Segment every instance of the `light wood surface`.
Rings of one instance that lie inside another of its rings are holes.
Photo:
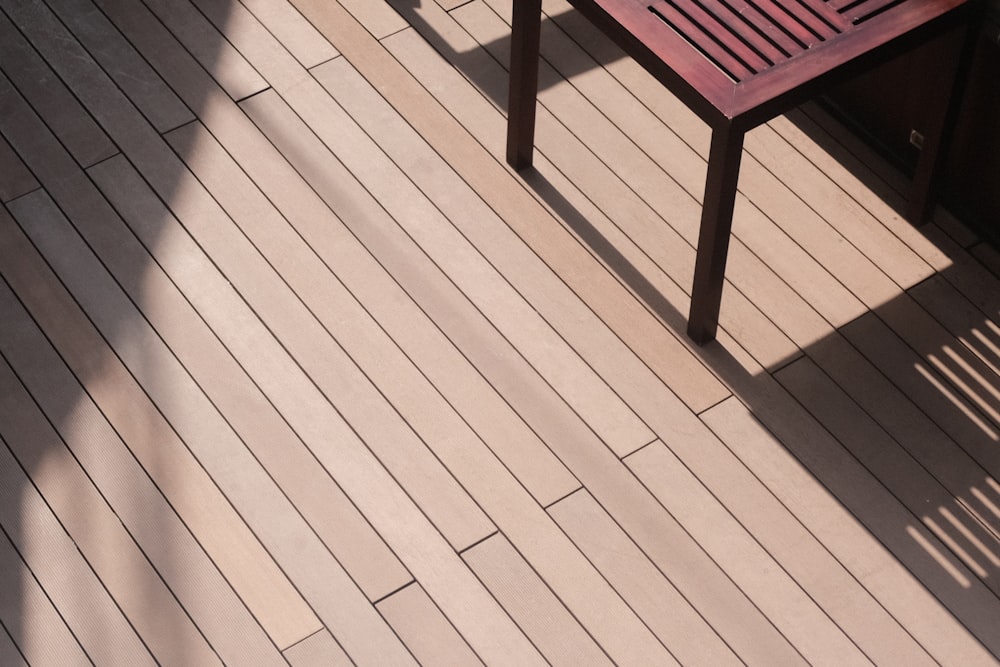
[[[0,0],[0,664],[44,665],[751,664],[997,665],[1000,650],[1000,254],[942,210],[930,226],[914,229],[896,212],[906,180],[811,103],[747,136],[718,343],[693,349],[683,334],[708,145],[704,124],[560,0],[545,0],[535,169],[516,176],[503,163],[510,0]]]

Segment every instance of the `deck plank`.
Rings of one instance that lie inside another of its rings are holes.
[[[912,664],[932,664],[932,660],[829,552],[800,526],[786,520],[784,514],[774,503],[755,508],[742,508],[731,516],[661,443],[654,444],[628,458],[630,466],[673,515],[684,522],[714,558],[812,664],[834,657],[843,664],[886,664],[897,660]]]
[[[277,390],[275,375],[257,377],[270,383],[272,399],[280,400],[282,410],[290,415],[290,421],[337,479],[362,506],[363,513],[378,526],[394,526],[393,547],[406,547],[408,554],[422,560],[417,563],[441,577],[442,563],[454,563],[452,581],[460,580],[466,570],[443,542],[439,542],[434,529],[349,427],[319,395],[314,386],[297,380],[309,400],[301,401],[293,393]],[[97,115],[108,118],[107,127],[121,141],[130,157],[165,198],[172,198],[178,216],[222,250],[219,260],[239,250],[223,234],[232,225],[217,203],[192,179],[187,179],[186,197],[174,197],[179,180],[186,172],[169,148],[139,118],[116,112],[128,103],[116,102],[116,93],[95,80],[90,88],[79,91]],[[337,604],[338,595],[317,593],[309,599],[324,620],[330,619],[331,626],[342,626],[351,629],[350,652],[376,659],[395,654],[401,662],[407,659],[398,653],[400,645],[385,636],[384,626],[371,616],[373,609]],[[295,566],[298,572],[292,579],[308,581],[320,591],[347,586],[340,571],[331,566],[332,579],[309,562],[329,562],[329,556],[315,551],[312,556],[285,563],[288,567]],[[493,613],[470,574],[465,576],[468,585],[457,590],[455,594],[479,601],[485,618]],[[244,353],[243,361],[253,363],[269,361]],[[294,549],[294,541],[281,542],[284,549]],[[280,372],[297,372],[294,366],[286,366]],[[372,494],[372,489],[382,489],[385,495]],[[262,276],[249,276],[251,280],[264,280]],[[423,538],[413,538],[413,531],[419,532]],[[373,641],[372,637],[383,637],[382,641]],[[282,283],[270,283],[279,289]],[[502,619],[495,627],[503,627]]]
[[[64,621],[5,533],[0,535],[0,575],[9,594],[0,597],[0,617],[5,627],[3,632],[14,631],[18,645],[13,651],[15,657],[11,664],[34,664],[66,665],[74,667],[94,664],[89,659]]]
[[[1000,287],[995,252],[945,210],[919,230],[898,215],[909,181],[812,103],[748,135],[718,342],[697,348],[683,336],[709,136],[708,127],[564,0],[543,0],[543,61],[535,168],[515,175],[503,163],[510,3],[500,0],[0,0],[0,229],[0,411],[0,444],[15,456],[1,517],[5,594],[0,602],[0,652],[15,664],[136,662],[128,651],[166,664],[262,662],[301,664],[623,662],[701,664],[1000,664],[994,627],[1000,615],[1000,458]],[[56,646],[39,643],[51,626]]]
[[[340,53],[286,0],[241,0],[242,4],[283,44],[302,66],[308,69],[337,57]]]
[[[348,168],[427,253],[492,321],[560,390],[609,442],[623,441],[634,448],[650,440],[649,433],[614,395],[566,348],[538,316],[493,269],[483,262],[426,198],[361,131],[339,107],[331,104],[318,85],[309,81],[278,44],[250,30],[240,31],[225,27],[232,42],[240,44],[266,77]],[[408,129],[397,121],[380,99],[375,102],[369,94],[369,106],[357,110],[356,116],[370,119],[380,114],[384,122],[367,125],[366,130],[399,131],[385,142],[397,148],[397,159],[422,161],[415,178],[430,171],[440,186],[449,187],[437,172],[427,169],[433,158],[421,157],[418,146],[403,143]],[[362,101],[367,85],[357,91],[357,77],[344,59],[316,69],[314,73],[336,98],[339,90],[347,88],[351,100]],[[484,217],[490,214],[480,200],[474,198],[459,211],[449,208],[455,218]],[[218,0],[196,0],[215,20],[222,21]],[[457,183],[450,188],[451,202],[459,204]]]
[[[592,307],[617,312],[617,316],[603,318],[621,325],[617,332],[634,346],[649,350],[659,373],[680,380],[673,384],[682,395],[696,405],[711,404],[725,392],[715,379],[678,340],[662,329],[636,300],[623,296],[611,277],[561,230],[553,227],[549,216],[472,137],[465,133],[453,118],[385,51],[337,5],[323,7],[304,0],[296,3],[333,41],[363,75],[376,81],[394,106],[406,110],[403,114],[453,167],[461,171],[485,200],[554,268],[565,277],[576,276],[573,287],[578,294],[593,294]]]
[[[524,559],[502,535],[496,535],[463,552],[464,559],[528,635],[551,664],[566,664],[612,665],[611,659],[547,587]],[[663,648],[654,642],[650,647],[630,646],[606,646],[605,650],[620,660],[628,658],[639,664],[672,664]],[[616,649],[629,648],[630,654],[616,653]]]
[[[987,417],[981,414],[941,377],[930,361],[913,351],[900,337],[873,313],[850,324],[842,333],[858,349],[916,404],[931,420],[973,458],[993,480],[1000,478],[1000,453],[995,445],[1000,433]]]
[[[53,333],[52,338],[60,341],[62,354],[69,364],[84,377],[83,384],[139,462],[261,622],[279,647],[291,644],[319,627],[318,620],[204,468],[206,449],[200,449],[197,441],[185,444],[174,429],[184,430],[183,425],[172,426],[148,397],[133,377],[145,375],[140,371],[129,371],[125,366],[110,362],[98,377],[86,377],[94,371],[88,362],[97,343],[77,346],[74,339]],[[59,248],[60,241],[48,238],[39,242],[40,228],[59,229],[51,234],[71,234],[68,222],[61,217],[51,200],[39,198],[18,200],[12,209],[21,224],[40,247]],[[104,329],[109,338],[127,338],[128,327]],[[113,340],[112,346],[127,347],[121,340]],[[156,302],[156,298],[147,292],[145,302]],[[193,456],[189,446],[201,455],[201,462]],[[236,469],[235,459],[229,458],[230,469]],[[85,229],[87,222],[76,221]]]
[[[3,664],[13,667],[29,667],[24,657],[14,642],[6,628],[0,627],[0,659]],[[62,664],[72,664],[72,662],[67,661]]]
[[[223,480],[228,478],[235,487],[230,487],[230,493],[235,490],[252,507],[264,508],[270,506],[270,513],[262,512],[261,520],[276,530],[271,546],[288,554],[297,565],[298,581],[309,581],[320,591],[339,588],[341,597],[353,595],[354,587],[320,544],[313,544],[309,531],[292,511],[287,511],[285,517],[276,519],[275,511],[287,508],[281,500],[269,505],[263,501],[262,493],[281,494],[265,478],[257,489],[248,486],[235,474],[238,470],[253,471],[255,466],[244,446],[215,411],[170,353],[161,348],[154,338],[147,338],[150,342],[149,349],[131,347],[135,371],[148,373],[145,382],[147,391],[160,397],[161,409],[178,411],[172,416],[175,426],[180,428],[189,427],[185,432],[190,445],[202,447],[202,457],[215,462]],[[79,176],[66,175],[74,169],[60,161],[58,152],[39,150],[37,168],[44,174],[43,179],[64,207],[73,215],[77,222],[95,222],[105,219],[114,220],[115,216],[104,200],[95,197],[96,193],[89,181],[82,184]],[[226,383],[224,374],[221,378],[214,374],[219,365],[199,366],[222,392],[223,402],[236,407],[236,414],[259,416],[268,415],[266,410],[251,411],[254,402],[243,402],[247,392],[232,392],[240,383]],[[326,620],[334,619],[330,627],[339,627],[341,622],[353,628],[359,614],[348,614],[339,606],[322,600],[318,606]],[[130,277],[137,292],[137,303],[143,303],[142,273],[134,271],[127,259],[110,254],[109,259],[118,263],[124,277]],[[93,315],[102,315],[109,338],[113,341],[121,323],[105,309],[99,307]],[[252,430],[261,422],[253,422],[247,430],[251,438],[265,438],[276,431],[271,428]],[[98,241],[114,227],[97,225],[91,228],[94,240]],[[150,366],[145,360],[147,354],[160,354],[163,362],[157,366]],[[41,140],[45,135],[36,129],[20,135],[25,139]],[[178,388],[187,387],[189,392],[175,393],[170,383],[162,379],[170,373]],[[183,328],[178,332],[179,340],[191,345],[194,339]],[[313,562],[303,562],[302,553],[307,544],[312,550]],[[104,296],[92,291],[91,295],[106,308],[109,304]],[[164,321],[177,327],[185,320],[175,320],[166,315]],[[302,536],[290,542],[286,537],[290,529]],[[147,220],[152,225],[166,218],[161,214]],[[90,282],[75,285],[79,289],[92,288]],[[319,563],[327,563],[331,572],[324,573]],[[139,326],[138,337],[151,335]],[[196,356],[211,347],[194,348]],[[278,446],[288,438],[283,438],[267,444]],[[242,468],[233,465],[234,460],[246,463]],[[142,318],[137,316],[125,322],[141,322]],[[276,448],[274,456],[288,457]],[[360,646],[368,648],[366,641],[359,641]],[[133,237],[131,243],[133,248],[137,245]]]
[[[347,667],[354,664],[329,632],[324,629],[310,636],[284,651],[284,655],[292,667]]]
[[[956,554],[972,572],[976,573],[987,587],[997,594],[997,586],[984,568],[1000,567],[1000,539],[979,522],[979,517],[971,514],[932,476],[894,442],[845,394],[836,390],[832,381],[806,359],[784,369],[776,376],[831,433],[916,516],[920,517],[927,528],[951,545]],[[974,477],[965,481],[965,485],[978,482]]]
[[[343,0],[342,6],[367,30],[377,39],[381,39],[407,27],[406,22],[385,2],[372,2],[368,0]]]
[[[795,415],[802,408],[785,403],[780,392],[772,390],[772,406],[757,404],[754,412],[765,413],[763,422],[779,432],[774,436],[736,399],[730,399],[704,414],[705,421],[800,519],[837,558],[934,657],[942,663],[989,664],[995,640],[988,627],[998,600],[955,559],[945,569],[935,557],[935,551],[948,561],[944,547],[908,513],[853,460],[842,457],[840,446],[826,433],[818,430],[807,415]],[[795,457],[807,457],[808,469],[785,448],[794,446]],[[816,484],[814,475],[833,488],[833,492]],[[943,609],[938,599],[951,601],[947,610]],[[950,576],[949,571],[959,573],[959,581]],[[775,410],[792,411],[779,417]]]
[[[5,596],[26,586],[28,576],[34,577],[53,603],[62,619],[95,663],[149,665],[157,663],[83,556],[23,467],[0,438],[0,524],[3,528],[3,575]],[[66,450],[34,453],[37,459],[28,462],[28,470],[61,465],[46,459],[61,457],[68,460]],[[5,362],[0,362],[4,395],[24,392]],[[7,624],[16,631],[30,624],[18,616],[19,609],[6,609],[2,616]],[[19,578],[11,561],[23,559],[22,567],[30,568],[30,575],[22,571]],[[57,645],[65,641],[59,626],[51,629]],[[25,436],[15,428],[6,436],[11,440]],[[45,441],[45,433],[32,433],[32,437]],[[65,656],[66,663],[74,661],[70,653]],[[20,639],[30,643],[30,634]],[[11,398],[9,404],[18,403],[17,398]]]
[[[90,0],[54,0],[49,5],[114,81],[157,130],[162,133],[195,119],[192,113],[154,70]]]
[[[221,294],[227,280],[248,299],[245,306],[233,298],[195,303],[217,333],[290,421],[313,419],[311,442],[319,442],[320,423],[338,421],[329,404],[338,411],[455,548],[462,549],[491,533],[495,528],[439,460],[334,340],[300,299],[321,300],[322,294],[305,292],[317,281],[312,268],[299,260],[291,264],[281,259],[294,257],[301,241],[255,187],[241,176],[238,165],[226,161],[220,148],[195,138],[200,126],[190,124],[168,139],[180,148],[195,174],[233,216],[237,225],[226,235],[220,235],[221,223],[197,226],[194,237],[216,259],[225,275],[174,275],[188,289],[201,282],[207,297],[209,291],[205,281],[213,280],[213,294]],[[259,252],[274,256],[280,267],[303,292],[302,298],[282,282]],[[243,323],[253,320],[252,309],[265,325],[252,328]],[[192,230],[194,210],[179,220]],[[294,361],[309,369],[308,375],[292,368]],[[263,379],[269,373],[279,384]],[[197,251],[191,246],[178,256]],[[302,405],[296,409],[289,401]],[[240,230],[250,238],[240,237]],[[282,396],[279,387],[287,388]]]
[[[134,624],[141,625],[156,653],[166,656],[192,654],[214,662],[211,651],[199,638],[203,632],[224,660],[256,660],[277,665],[277,650],[155,486],[128,451],[98,409],[74,381],[70,370],[58,362],[57,350],[39,344],[42,336],[25,314],[16,323],[28,331],[17,338],[5,338],[5,353],[49,419],[58,425],[59,433],[133,536],[141,537],[143,557],[137,550],[125,548],[122,554],[109,552],[110,544],[100,542],[100,535],[84,529],[80,539],[97,540],[97,555],[104,551],[100,576],[132,612]],[[51,275],[38,283],[34,295],[24,283],[25,278],[19,276],[17,289],[21,295],[34,297],[31,307],[37,312],[53,287]],[[135,580],[143,581],[146,556],[170,587],[170,591],[159,591],[157,586],[135,587]],[[199,625],[197,630],[182,620],[186,613],[173,608],[171,596],[177,596],[187,613]],[[132,568],[122,567],[121,555],[131,555]],[[40,277],[40,269],[32,267],[27,279]],[[232,627],[240,627],[242,637],[233,638]],[[74,505],[66,508],[71,518]],[[63,315],[57,307],[55,316]]]
[[[391,153],[389,157],[415,181],[416,186],[426,188],[423,194],[404,180],[403,173],[390,181],[385,158],[373,153],[374,146],[344,143],[341,154],[357,157],[348,166],[368,165],[367,187],[403,224],[411,236],[507,339],[615,451],[631,451],[651,441],[651,432],[563,340],[527,301],[482,257],[452,223],[473,234],[472,227],[501,226],[502,222],[459,179],[359,75],[342,60],[314,71],[318,80],[362,125],[363,129]],[[552,274],[526,276],[527,280],[542,286],[553,282]],[[332,117],[341,137],[346,136],[349,119]],[[519,245],[504,252],[526,254],[527,249]],[[573,296],[564,293],[548,296],[548,302]],[[435,205],[448,219],[429,211]],[[377,172],[384,186],[376,184],[374,176]]]
[[[1000,374],[1000,352],[997,345],[1000,329],[994,320],[988,317],[948,280],[940,275],[936,275],[909,290],[909,295],[944,327],[953,341],[957,341],[970,351],[994,374]]]
[[[412,287],[421,287],[423,306],[435,318],[446,325],[449,336],[470,358],[538,434],[565,461],[567,453],[585,442],[589,451],[606,462],[617,461],[606,447],[551,389],[540,382],[532,369],[507,348],[508,344],[482,325],[475,312],[458,317],[453,313],[460,300],[442,298],[450,291],[447,285],[436,280],[431,289],[419,284],[429,282],[427,276],[418,274],[412,268],[416,263],[412,251],[403,249],[405,242],[386,243],[385,232],[373,225],[382,220],[347,210],[342,217],[368,243],[377,242],[377,253],[388,268]],[[547,583],[557,590],[570,607],[577,611],[593,610],[588,600],[605,586],[593,580],[593,573],[569,542],[555,528],[536,504],[530,503],[518,489],[518,484],[501,471],[487,458],[483,458],[460,476],[497,525],[521,548],[531,552],[534,564],[544,573]],[[315,148],[295,139],[291,131],[300,123],[274,94],[262,94],[246,102],[245,107],[335,209],[353,208],[343,194],[345,179],[339,176],[337,165]],[[418,576],[430,595],[438,601],[438,591]],[[304,139],[306,129],[304,125],[294,134]],[[496,339],[495,343],[483,345],[487,335]],[[591,581],[590,587],[580,587],[580,581]],[[590,459],[591,455],[578,453],[576,457]],[[594,622],[599,625],[604,622],[599,616]]]
[[[712,628],[708,621],[699,615],[668,580],[587,492],[577,492],[547,509],[553,517],[657,636],[679,663],[715,665],[740,664],[739,659]]]
[[[822,172],[828,181],[833,183],[873,217],[863,214],[858,217],[853,204],[847,201],[849,214],[843,224],[839,215],[829,214],[828,219],[836,221],[844,236],[900,285],[910,286],[929,274],[927,266],[940,271],[949,264],[946,255],[918,229],[908,223],[899,211],[903,208],[908,181],[897,171],[886,166],[882,157],[825,115],[816,105],[812,104],[771,121],[770,126]],[[820,189],[829,189],[831,184],[825,183]],[[884,178],[891,178],[888,185]]]
[[[988,504],[984,505],[976,494],[996,483],[994,479],[965,451],[909,399],[902,389],[896,386],[871,362],[867,359],[841,335],[824,341],[810,349],[810,358],[841,387],[844,392],[873,419],[923,467],[947,488],[956,501],[996,534],[1000,535],[1000,514]]]
[[[40,187],[37,181],[7,141],[0,135],[0,202],[7,202]]]
[[[42,22],[42,34],[34,35],[35,15],[45,18],[47,12],[37,8],[6,3],[2,6],[11,14],[12,7],[18,9],[13,14],[19,21],[20,27],[29,26],[30,44],[7,16],[0,15],[0,62],[3,70],[34,107],[81,165],[88,166],[117,153],[117,148],[33,47],[58,33],[48,20]]]
[[[419,585],[410,585],[378,602],[378,608],[421,664],[464,665],[474,666],[483,664],[459,633]]]
[[[261,76],[225,38],[221,36],[208,20],[187,3],[174,5],[157,0],[149,0],[144,3],[188,50],[229,95],[234,101],[242,100],[267,88],[267,84]]]

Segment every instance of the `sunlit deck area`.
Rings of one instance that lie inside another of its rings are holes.
[[[671,665],[997,665],[1000,646],[1000,253],[942,209],[919,229],[901,217],[908,180],[812,103],[747,135],[717,342],[697,348],[684,335],[709,140],[707,127],[561,0],[545,0],[535,168],[517,175],[504,162],[510,0],[0,0],[0,665]]]

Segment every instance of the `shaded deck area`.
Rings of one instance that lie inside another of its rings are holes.
[[[0,0],[0,665],[562,665],[991,665],[1000,661],[1000,255],[942,210],[919,230],[900,216],[907,181],[810,104],[747,135],[718,342],[697,349],[684,336],[709,129],[560,0],[546,0],[535,169],[516,176],[503,163],[509,0]]]

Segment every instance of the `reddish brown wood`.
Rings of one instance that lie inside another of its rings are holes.
[[[742,132],[729,125],[714,129],[712,134],[707,177],[688,322],[688,336],[700,345],[715,339],[720,308],[732,221],[744,136]]]
[[[953,28],[967,23],[975,0],[865,0],[853,4],[847,0],[570,0],[571,4],[608,35],[714,129],[689,321],[689,334],[699,345],[715,338],[743,133],[811,98],[842,79],[870,68]],[[508,162],[519,169],[530,165],[537,81],[539,0],[515,0],[512,42]],[[954,110],[943,109],[918,172],[913,197],[913,215],[923,217],[931,206],[937,164]]]
[[[541,14],[541,0],[518,0],[513,5],[510,72],[510,88],[508,112],[507,160],[517,171],[529,167],[532,163],[538,72]]]

